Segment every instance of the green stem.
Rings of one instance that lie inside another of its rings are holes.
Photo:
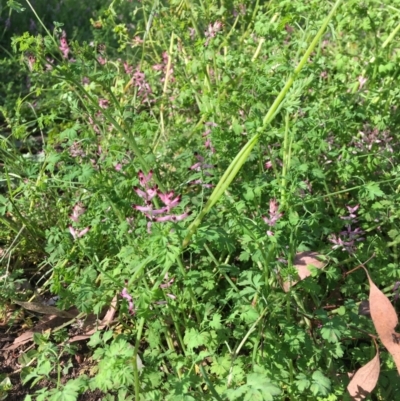
[[[332,18],[336,10],[339,6],[342,0],[337,0],[335,4],[323,23],[321,27],[306,51],[293,73],[288,79],[285,85],[269,109],[262,122],[262,126],[257,129],[257,133],[247,142],[234,159],[218,183],[206,204],[204,208],[188,228],[188,232],[182,244],[183,248],[188,245],[194,233],[196,232],[204,217],[222,196],[246,161],[259,138],[278,111],[281,104],[294,81],[308,60],[311,54],[324,32],[328,24]]]

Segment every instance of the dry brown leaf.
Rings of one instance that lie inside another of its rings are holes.
[[[290,288],[296,284],[300,281],[310,276],[311,273],[307,266],[311,265],[319,269],[325,266],[325,263],[317,259],[318,256],[320,256],[317,252],[306,251],[304,252],[300,252],[296,254],[293,265],[297,270],[300,280],[287,281],[283,283],[283,288],[285,292],[288,292]]]
[[[367,273],[370,286],[369,302],[370,308],[370,314],[376,330],[381,341],[392,356],[396,365],[397,369],[400,375],[400,335],[395,332],[395,329],[398,323],[398,318],[395,310],[390,301],[378,288],[371,279]]]
[[[110,324],[114,318],[116,311],[117,299],[117,295],[115,295],[112,301],[110,306],[101,322],[96,326],[96,322],[97,320],[95,315],[89,315],[85,322],[83,330],[85,330],[84,334],[77,335],[69,339],[70,343],[87,339],[91,337],[96,331],[101,330]]]
[[[354,401],[359,401],[364,400],[367,396],[375,387],[377,383],[379,377],[380,369],[380,365],[379,354],[378,351],[374,358],[365,365],[358,370],[352,378],[347,388],[350,395]]]
[[[32,302],[12,301],[15,303],[21,306],[25,309],[35,312],[43,314],[52,315],[56,315],[60,317],[69,318],[74,318],[75,316],[65,311],[63,311],[55,307],[42,304],[38,302]]]

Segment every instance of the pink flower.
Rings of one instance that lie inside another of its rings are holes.
[[[270,200],[269,209],[269,218],[268,218],[264,216],[262,217],[266,224],[267,224],[271,227],[275,226],[276,222],[280,219],[279,218],[283,216],[283,213],[278,213],[278,210],[279,206],[275,198]]]
[[[265,168],[268,169],[272,168],[273,166],[271,161],[267,161],[265,164]]]
[[[154,197],[157,193],[158,189],[158,187],[156,186],[152,188],[149,188],[144,191],[137,187],[134,187],[135,192],[143,199],[146,201],[149,201],[154,198]]]
[[[125,286],[121,292],[121,296],[128,301],[128,307],[129,313],[133,315],[135,314],[133,298],[132,297],[129,293],[126,287],[128,283],[129,282],[125,281]]]
[[[175,221],[181,221],[188,217],[190,214],[191,213],[187,212],[179,215],[168,215],[160,217],[155,218],[154,221],[158,222]]]
[[[59,49],[60,49],[63,55],[63,58],[68,58],[68,56],[70,49],[68,45],[68,43],[66,39],[66,32],[64,31],[62,31],[62,35],[60,39],[60,45]]]
[[[99,107],[105,109],[107,109],[109,106],[109,101],[106,99],[99,99]]]
[[[86,210],[81,203],[80,204],[79,202],[74,205],[72,214],[69,216],[71,220],[77,223],[78,222],[81,215],[85,213]]]
[[[179,195],[174,198],[174,193],[175,192],[171,191],[164,194],[160,192],[158,194],[159,197],[163,203],[167,206],[168,210],[168,211],[178,205],[180,201],[180,197]]]
[[[137,45],[135,46],[142,44],[143,42],[143,41],[139,36],[135,36],[135,38],[133,40],[134,45]]]
[[[361,76],[360,76],[356,79],[358,79],[359,85],[359,90],[361,90],[367,81],[367,79],[365,77]]]
[[[205,35],[207,39],[204,45],[207,46],[208,46],[210,39],[215,37],[218,32],[222,29],[222,22],[218,21],[215,21],[213,25],[211,24],[210,23],[205,33]]]
[[[138,173],[139,181],[141,186],[146,187],[147,184],[151,179],[153,175],[153,171],[151,169],[147,175],[145,175],[140,169]]]
[[[160,284],[160,288],[163,289],[165,289],[171,287],[174,282],[175,279],[173,278],[168,281],[166,280],[168,280],[168,275],[166,275],[164,279],[164,281],[167,281],[167,282],[163,284]]]
[[[129,75],[132,74],[133,70],[133,67],[131,66],[126,62],[124,62],[123,66],[124,64],[124,67],[125,73]]]
[[[90,230],[90,226],[85,228],[84,229],[80,231],[76,231],[72,226],[69,226],[69,230],[74,239],[75,239],[79,238],[83,236]]]
[[[354,212],[358,211],[359,205],[357,205],[353,207],[347,206],[346,205],[347,210],[348,208],[349,214],[348,216],[342,216],[341,219],[345,220],[349,220],[356,219],[357,216],[356,215]]]
[[[178,215],[170,215],[170,211],[180,203],[180,195],[175,196],[173,191],[163,193],[155,186],[151,188],[148,184],[152,177],[153,173],[151,170],[146,176],[141,170],[138,174],[140,185],[144,188],[143,190],[137,187],[133,187],[138,196],[145,200],[146,204],[145,206],[136,205],[132,205],[133,208],[143,213],[149,220],[147,227],[149,233],[150,231],[152,222],[180,221],[186,218],[190,213],[185,213]],[[159,197],[165,206],[158,209],[153,209],[153,205],[151,201],[156,195]],[[154,216],[165,214],[164,216],[156,217]]]
[[[189,33],[191,40],[194,40],[196,34],[196,30],[193,28],[189,28]]]

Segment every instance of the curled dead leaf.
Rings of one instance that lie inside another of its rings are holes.
[[[323,268],[326,264],[318,259],[319,255],[320,256],[317,252],[305,251],[304,252],[300,252],[295,255],[294,263],[293,264],[297,271],[300,280],[294,279],[296,280],[287,281],[283,283],[283,288],[285,292],[288,292],[290,288],[296,284],[300,281],[310,276],[311,272],[307,266],[312,266],[318,269]]]
[[[85,340],[91,337],[96,331],[101,330],[110,325],[115,317],[117,302],[117,295],[115,295],[111,302],[110,306],[102,320],[97,325],[97,320],[95,315],[89,315],[85,322],[83,329],[83,334],[77,335],[69,339],[69,343]]]
[[[365,399],[371,392],[375,387],[377,383],[379,377],[380,371],[380,362],[378,349],[375,357],[365,365],[358,370],[354,375],[347,388],[350,395],[354,401],[361,401]]]
[[[59,309],[55,307],[42,304],[43,303],[35,302],[31,302],[13,301],[14,303],[19,305],[23,307],[24,309],[32,311],[38,313],[49,315],[55,315],[60,317],[69,318],[73,318],[76,316],[75,315]]]
[[[396,365],[397,369],[400,375],[400,335],[394,331],[398,323],[398,318],[396,312],[389,299],[378,288],[371,279],[367,271],[366,271],[370,285],[369,304],[371,317],[380,340],[392,356]]]

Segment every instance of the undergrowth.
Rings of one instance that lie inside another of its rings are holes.
[[[92,334],[88,345],[97,367],[91,373],[63,383],[60,356],[77,351],[67,342],[73,335],[65,329],[33,336],[36,347],[21,357],[21,381],[32,384],[52,376],[56,387],[29,395],[27,399],[73,400],[89,389],[102,389],[107,399],[166,400],[344,400],[349,376],[375,354],[373,321],[359,311],[360,302],[367,299],[369,285],[363,270],[349,271],[366,261],[370,276],[397,306],[396,283],[400,276],[397,248],[400,238],[399,213],[399,89],[397,83],[400,56],[397,37],[399,12],[390,1],[329,3],[318,1],[242,1],[112,1],[91,11],[88,28],[81,32],[65,10],[51,25],[32,1],[24,3],[22,11],[14,0],[8,3],[11,17],[31,12],[37,28],[14,35],[2,65],[15,83],[2,89],[9,99],[2,106],[0,214],[1,230],[0,296],[4,317],[14,302],[56,297],[58,310],[76,310],[81,324],[90,313],[100,317],[119,294],[117,312],[112,324]],[[383,350],[381,375],[373,396],[377,400],[398,400],[400,382],[392,358]],[[311,269],[311,277],[298,282],[298,263],[303,255],[318,255],[324,267]]]

